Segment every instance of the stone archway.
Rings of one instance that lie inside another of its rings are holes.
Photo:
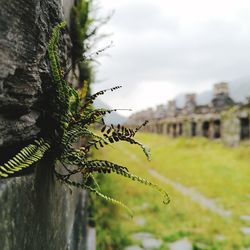
[[[250,126],[249,117],[245,117],[247,118],[241,118],[240,121],[240,136],[241,140],[249,139],[250,137]]]

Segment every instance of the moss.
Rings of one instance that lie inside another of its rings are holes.
[[[89,15],[90,11],[91,1],[84,0],[80,0],[76,2],[75,6],[72,7],[70,17],[70,34],[73,45],[72,49],[73,71],[78,66],[80,76],[79,77],[80,82],[80,86],[86,85],[90,85],[93,79],[93,72],[92,67],[90,62],[86,60],[82,61],[83,56],[88,48],[89,31],[90,27],[94,20],[91,19]]]

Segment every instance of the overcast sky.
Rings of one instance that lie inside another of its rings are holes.
[[[100,64],[97,68],[96,82],[93,86],[94,92],[117,85],[123,85],[123,89],[103,95],[100,99],[112,107],[125,108],[131,108],[136,111],[164,103],[181,93],[192,92],[201,92],[212,88],[213,84],[220,81],[230,81],[250,75],[250,0],[244,0],[133,0],[119,1],[115,0],[97,0],[101,9],[100,14],[104,15],[114,10],[114,14],[110,21],[102,28],[102,33],[113,33],[110,37],[98,44],[99,48],[113,41],[114,45],[105,53],[110,55],[97,58]],[[123,111],[124,116],[130,114]]]

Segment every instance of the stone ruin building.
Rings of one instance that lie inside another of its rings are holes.
[[[214,84],[213,97],[210,103],[206,105],[197,105],[196,98],[196,94],[186,94],[185,99],[185,104],[183,108],[178,108],[175,100],[169,101],[167,105],[158,105],[155,110],[151,108],[134,114],[130,116],[127,123],[131,126],[136,126],[146,120],[151,121],[145,129],[148,133],[149,132],[167,135],[174,137],[182,136],[191,137],[200,136],[212,139],[217,139],[221,138],[224,143],[230,146],[237,146],[241,140],[250,140],[250,96],[245,103],[237,103],[230,97],[228,84],[224,82]]]

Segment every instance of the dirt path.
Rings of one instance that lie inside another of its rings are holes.
[[[188,196],[195,202],[204,207],[212,212],[217,214],[221,216],[222,217],[230,217],[232,213],[228,210],[226,210],[217,204],[216,203],[215,201],[204,196],[200,193],[192,188],[187,187],[164,176],[163,176],[155,170],[151,169],[147,170],[151,175],[160,180],[168,185],[172,186],[175,189],[181,193],[186,196]]]
[[[171,186],[176,190],[183,194],[183,195],[188,196],[192,199],[191,200],[197,203],[201,206],[222,217],[227,218],[231,217],[232,213],[231,211],[225,209],[221,206],[217,204],[214,200],[206,197],[202,194],[193,188],[187,187],[182,184],[172,180],[160,174],[160,173],[153,169],[148,169],[149,174],[154,177]],[[139,163],[140,161],[136,155],[131,152],[127,150],[123,150],[123,152],[129,156],[132,160]]]

